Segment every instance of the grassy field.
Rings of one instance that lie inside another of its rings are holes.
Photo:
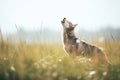
[[[8,39],[7,41],[5,40],[0,40],[0,80],[120,80],[120,40],[112,41],[107,41],[107,40],[101,43],[92,41],[97,45],[103,47],[106,54],[107,54],[108,58],[112,64],[111,66],[98,64],[97,65],[88,58],[80,56],[72,57],[68,56],[64,51],[61,43],[36,43],[34,42],[29,44],[23,41],[16,42],[16,43],[13,41]]]

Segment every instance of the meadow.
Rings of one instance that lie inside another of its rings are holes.
[[[34,42],[28,43],[24,41],[22,41],[14,42],[14,40],[6,39],[8,40],[2,39],[0,39],[0,80],[120,80],[120,40],[114,40],[116,41],[110,40],[106,40],[103,42],[91,41],[94,43],[99,46],[103,47],[104,50],[109,60],[112,64],[113,65],[109,65],[103,64],[105,65],[97,64],[96,64],[89,58],[81,56],[77,56],[71,57],[64,52],[63,48],[61,43],[50,43],[48,42],[44,43],[40,43]]]

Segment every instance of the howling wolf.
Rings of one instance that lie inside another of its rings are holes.
[[[69,21],[65,18],[61,21],[61,23],[63,27],[63,43],[64,45],[63,46],[66,52],[70,55],[81,55],[91,57],[96,61],[98,61],[107,63],[111,64],[110,63],[107,58],[104,52],[99,48],[93,45],[92,45],[80,40],[80,39],[77,38],[74,32],[74,30],[77,25],[78,24],[74,24]]]

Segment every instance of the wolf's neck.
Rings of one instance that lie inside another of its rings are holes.
[[[74,33],[67,35],[64,31],[63,34],[63,40],[64,44],[72,44],[76,42],[77,38]]]
[[[67,42],[67,35],[64,31],[63,33],[63,43],[66,44]]]

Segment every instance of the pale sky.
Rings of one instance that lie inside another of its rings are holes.
[[[116,27],[114,28],[120,27],[120,0],[0,0],[0,26],[3,32],[14,32],[16,31],[15,24],[16,24],[24,29],[29,30],[36,30],[40,29],[41,24],[43,28],[50,28],[55,30],[59,30],[61,29],[61,25],[60,21],[65,17],[72,22],[77,23],[79,29],[96,30],[103,27],[111,25],[111,26]]]

